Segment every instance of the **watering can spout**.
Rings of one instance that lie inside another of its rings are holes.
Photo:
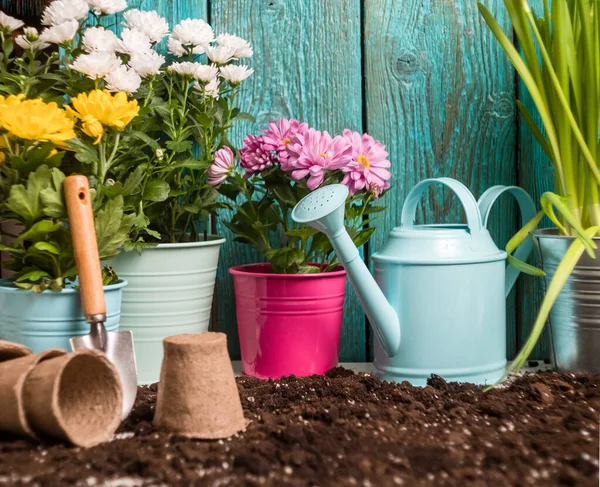
[[[378,338],[385,352],[389,357],[393,357],[399,349],[401,336],[398,315],[377,284],[360,256],[359,252],[345,228],[344,221],[345,204],[348,193],[348,187],[339,184],[326,186],[314,191],[301,200],[293,210],[292,217],[297,223],[304,223],[324,233],[330,240],[340,262],[346,270],[349,279]]]

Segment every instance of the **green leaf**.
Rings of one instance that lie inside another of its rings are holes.
[[[139,193],[141,190],[141,186],[144,178],[146,174],[146,168],[143,166],[137,166],[135,170],[128,176],[123,185],[123,193],[126,195],[133,195]]]
[[[105,207],[98,211],[95,217],[95,226],[100,257],[101,260],[105,260],[113,256],[118,254],[120,249],[128,238],[130,231],[136,220],[136,215],[124,215],[123,208],[123,197],[120,195],[106,202]]]
[[[355,246],[359,248],[368,242],[372,235],[376,229],[375,227],[369,227],[359,231],[353,239]]]
[[[45,251],[55,255],[60,255],[61,252],[57,245],[49,242],[40,241],[33,244],[33,248],[40,251]]]
[[[156,179],[150,179],[146,184],[144,188],[143,194],[143,198],[150,201],[159,202],[165,201],[169,196],[170,187],[168,183],[164,180],[155,178]]]
[[[25,250],[18,248],[13,247],[5,245],[0,243],[0,251],[3,251],[16,254],[24,254],[25,252]]]
[[[210,163],[203,161],[195,159],[188,159],[188,160],[177,162],[173,164],[166,166],[160,170],[162,172],[166,172],[177,169],[201,170],[206,169],[210,166]]]
[[[34,242],[41,241],[45,240],[49,234],[57,230],[62,227],[62,223],[56,223],[49,219],[45,219],[37,222],[32,226],[24,232],[17,237],[17,242],[30,241]]]
[[[43,278],[51,278],[52,276],[46,272],[41,270],[35,270],[33,271],[27,272],[16,279],[16,282],[30,281],[30,282],[34,283],[38,281]]]
[[[291,207],[295,206],[298,200],[296,198],[294,193],[292,189],[289,184],[282,184],[272,187],[273,192],[274,192],[277,199]]]
[[[132,131],[128,133],[130,136],[143,142],[149,146],[153,151],[155,151],[160,148],[160,144],[155,140],[144,133],[139,131]]]
[[[41,191],[48,187],[51,177],[51,171],[47,166],[42,165],[34,172],[29,175],[26,185],[19,184],[11,187],[8,199],[5,201],[5,206],[18,215],[28,224],[32,224],[43,216],[43,206],[40,197]]]
[[[187,140],[183,140],[179,141],[169,141],[165,144],[168,149],[176,153],[180,153],[190,151],[193,145],[191,141]]]
[[[63,218],[67,216],[66,208],[64,204],[63,187],[65,176],[63,172],[58,169],[53,168],[51,172],[51,185],[40,192],[40,197],[43,204],[43,214],[52,218]]]
[[[72,139],[67,142],[68,146],[74,150],[76,154],[76,159],[81,162],[85,164],[93,164],[95,168],[99,161],[97,146],[94,146],[90,141],[89,143],[79,139]]]
[[[300,265],[304,264],[305,260],[305,256],[303,251],[299,249],[291,247],[286,247],[279,249],[268,249],[263,252],[265,256],[271,263],[273,273],[293,274],[298,273]]]

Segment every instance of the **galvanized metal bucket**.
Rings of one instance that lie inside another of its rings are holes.
[[[573,270],[552,309],[550,314],[549,323],[551,330],[555,366],[559,371],[600,373],[600,258],[593,259],[584,253]],[[563,256],[576,237],[559,236],[556,229],[546,229],[533,232],[534,239],[540,252],[543,270],[546,274],[546,287],[550,283]],[[595,238],[596,243],[600,244],[600,238]]]

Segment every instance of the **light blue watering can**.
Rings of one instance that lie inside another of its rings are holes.
[[[393,229],[384,248],[373,256],[375,280],[371,275],[344,227],[344,211],[348,190],[344,185],[329,185],[312,192],[297,204],[291,217],[297,222],[307,224],[327,235],[345,269],[377,336],[374,365],[382,380],[399,381],[409,380],[413,385],[424,385],[431,374],[436,374],[448,380],[481,384],[494,383],[503,376],[506,364],[506,312],[505,299],[517,280],[519,270],[506,266],[506,253],[498,249],[486,228],[491,207],[501,194],[508,192],[515,197],[520,208],[522,224],[536,215],[534,201],[519,187],[495,186],[487,190],[477,202],[472,194],[462,183],[450,178],[426,179],[416,185],[406,198],[399,227]],[[457,195],[465,211],[467,224],[414,225],[417,205],[425,190],[435,184],[445,185]],[[529,237],[515,252],[515,258],[526,260],[534,245]]]

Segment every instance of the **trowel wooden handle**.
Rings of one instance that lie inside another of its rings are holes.
[[[64,189],[76,264],[79,280],[83,311],[85,316],[96,315],[102,315],[106,313],[106,308],[103,291],[101,267],[99,257],[88,179],[84,176],[68,176],[64,182]]]

